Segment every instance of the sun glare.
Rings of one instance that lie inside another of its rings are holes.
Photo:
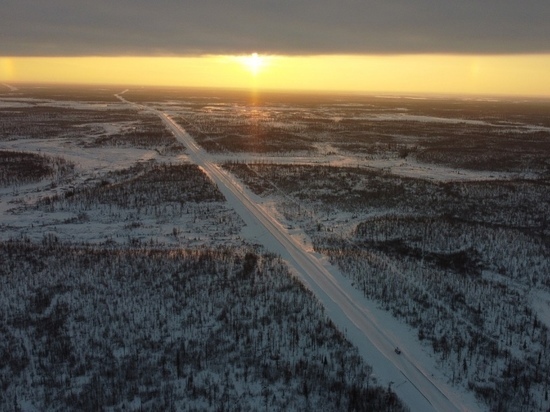
[[[241,61],[245,66],[253,75],[257,75],[261,70],[265,64],[265,59],[257,53],[252,53],[251,55],[242,57]]]

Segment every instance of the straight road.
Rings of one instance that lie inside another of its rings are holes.
[[[280,254],[294,272],[315,294],[324,306],[329,317],[341,330],[345,330],[349,339],[358,347],[361,354],[371,366],[380,384],[394,384],[392,390],[414,411],[467,411],[478,410],[479,406],[468,396],[457,392],[449,386],[431,377],[431,373],[410,354],[404,342],[400,342],[396,334],[388,332],[383,322],[373,310],[368,307],[364,298],[345,277],[333,268],[329,268],[316,254],[308,252],[299,241],[289,235],[285,228],[264,209],[232,175],[210,160],[210,156],[198,145],[191,136],[166,113],[150,109],[160,117],[175,136],[188,150],[190,159],[201,167],[216,184],[229,203],[243,219],[251,232],[257,234],[256,240],[261,243],[269,250]],[[399,356],[393,351],[397,345],[403,350]],[[116,95],[122,102],[130,103],[119,95]]]

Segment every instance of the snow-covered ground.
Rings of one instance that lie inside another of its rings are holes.
[[[223,155],[217,154],[211,155],[212,160],[217,163],[233,162],[252,163],[264,163],[298,165],[305,165],[355,167],[385,171],[394,175],[428,180],[436,182],[504,180],[518,177],[517,173],[498,172],[458,169],[435,164],[424,164],[412,159],[359,159],[355,157],[340,155],[312,156],[264,156],[244,153]]]
[[[481,407],[471,394],[458,391],[445,383],[430,358],[424,354],[420,345],[410,332],[388,314],[376,308],[375,304],[367,302],[350,282],[318,255],[314,254],[292,237],[278,221],[263,208],[258,198],[249,193],[243,185],[211,161],[208,154],[203,151],[183,129],[168,116],[161,112],[155,112],[160,115],[176,136],[189,150],[191,159],[203,168],[216,183],[228,201],[244,220],[247,226],[247,236],[282,256],[303,282],[313,291],[323,304],[332,320],[341,328],[358,348],[368,363],[374,367],[374,372],[381,381],[387,383],[412,410],[417,411],[461,410],[466,411],[481,410]],[[394,350],[395,346],[403,349],[399,356]]]
[[[484,410],[484,405],[479,404],[472,394],[450,386],[449,380],[436,365],[437,361],[418,340],[417,333],[380,308],[376,303],[366,300],[356,287],[322,256],[315,253],[308,235],[284,219],[277,210],[272,198],[264,199],[251,193],[240,181],[218,165],[227,161],[304,165],[343,166],[380,170],[396,176],[411,177],[437,182],[505,180],[515,178],[518,174],[454,169],[440,165],[420,163],[410,158],[368,159],[340,154],[325,143],[318,144],[318,156],[265,156],[247,153],[229,154],[208,154],[169,116],[179,114],[178,101],[153,106],[135,105],[123,99],[120,92],[121,103],[104,104],[23,99],[0,99],[0,106],[17,108],[34,105],[100,110],[123,107],[154,113],[162,118],[175,135],[188,149],[187,154],[165,155],[153,150],[124,147],[86,147],[75,144],[70,138],[48,139],[20,139],[1,142],[0,149],[35,152],[64,158],[75,163],[75,175],[69,183],[44,181],[0,190],[0,210],[4,227],[2,240],[22,235],[39,242],[46,232],[68,241],[101,243],[107,240],[118,242],[130,237],[154,239],[172,246],[213,244],[211,239],[218,238],[218,244],[238,244],[241,236],[283,256],[298,277],[314,292],[336,324],[358,348],[365,360],[374,367],[374,374],[381,384],[391,387],[413,410]],[[146,163],[150,161],[165,163],[195,162],[216,182],[228,201],[232,211],[217,209],[215,213],[226,213],[228,218],[236,211],[246,224],[240,233],[224,237],[216,231],[214,221],[194,222],[194,216],[185,216],[178,219],[142,219],[138,222],[126,213],[117,222],[111,217],[102,219],[101,213],[90,212],[90,222],[66,223],[77,217],[69,211],[58,211],[46,214],[40,211],[20,211],[17,206],[34,204],[42,196],[62,195],[76,186],[96,183],[100,177],[111,171],[127,169],[137,162]],[[549,294],[542,291],[532,291],[532,307],[545,324],[550,325]],[[342,212],[331,216],[331,225],[347,230],[366,216],[354,217]],[[400,113],[379,120],[407,120],[419,122],[462,123],[456,119],[442,120],[425,116],[404,117]],[[115,134],[131,124],[121,122],[114,124],[93,124],[98,133]],[[394,352],[395,345],[401,348],[400,356]]]

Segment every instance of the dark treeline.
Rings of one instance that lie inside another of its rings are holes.
[[[50,179],[55,182],[62,178],[66,177],[74,171],[74,164],[60,157],[54,157],[40,154],[18,151],[0,150],[0,185],[5,187],[38,182],[44,179]]]

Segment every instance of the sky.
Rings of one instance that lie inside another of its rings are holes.
[[[244,87],[329,90],[449,93],[550,95],[550,1],[544,0],[272,0],[203,0],[197,1],[149,0],[3,0],[0,30],[0,82],[38,81],[63,82],[166,84],[182,86]],[[256,65],[250,63],[251,53],[259,53]]]

